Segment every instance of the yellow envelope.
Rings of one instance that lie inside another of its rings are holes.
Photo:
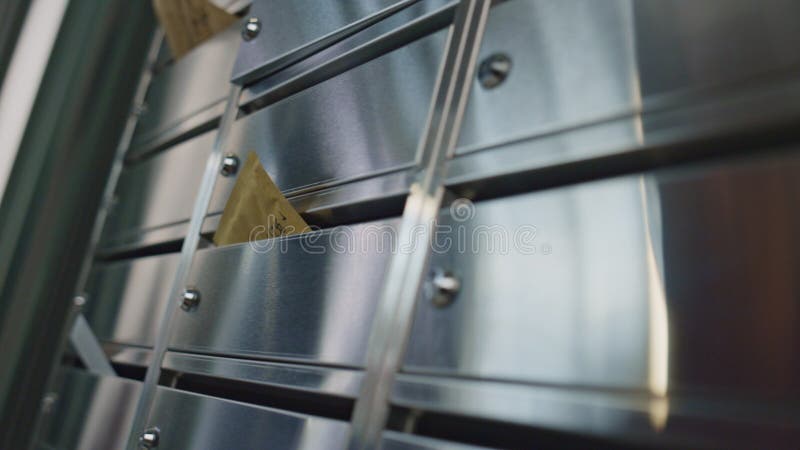
[[[311,230],[308,225],[275,185],[260,163],[256,153],[249,152],[247,160],[240,171],[235,185],[223,212],[218,229],[213,238],[214,243],[219,246],[303,233]]]
[[[206,39],[227,28],[238,20],[236,16],[232,15],[212,4],[207,0],[153,0],[153,7],[160,23],[166,34],[166,38],[174,58],[177,59]]]

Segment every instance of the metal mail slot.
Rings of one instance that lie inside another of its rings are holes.
[[[200,302],[196,308],[181,312],[174,318],[174,329],[169,346],[172,350],[280,360],[313,362],[352,367],[363,367],[368,338],[386,266],[395,234],[396,219],[385,222],[375,222],[327,230],[293,238],[260,241],[221,248],[200,250],[196,254],[186,283],[200,292]]]
[[[357,370],[238,359],[185,353],[167,352],[162,363],[162,368],[184,374],[195,374],[223,379],[243,381],[268,386],[291,390],[317,393],[354,399],[359,395],[364,371]]]
[[[100,341],[154,347],[159,320],[167,303],[168,294],[178,263],[180,254],[174,253],[106,263],[98,263],[93,267],[86,289],[88,298],[83,312]]]
[[[474,450],[485,449],[485,447],[480,447],[456,443],[409,434],[405,434],[391,431],[385,431],[382,435],[380,448],[383,450]]]
[[[247,83],[282,68],[330,45],[414,3],[417,0],[351,0],[347,2],[321,2],[317,0],[254,0],[249,16],[253,22],[252,27],[244,32],[252,31],[241,44],[234,68],[233,81],[239,84]]]
[[[762,77],[768,86],[770,73],[795,71],[800,61],[796,48],[800,38],[800,30],[790,19],[800,14],[800,4],[791,0],[715,0],[689,3],[679,0],[646,1],[612,0],[599,2],[592,0],[515,0],[496,5],[490,13],[478,63],[478,79],[472,90],[456,152],[461,154],[515,140],[611,119],[641,109],[647,110],[692,102],[703,96],[720,95],[726,86],[750,84]]]
[[[424,297],[418,305],[405,366],[408,371],[564,385],[635,389],[659,393],[693,389],[759,394],[797,392],[800,366],[791,343],[798,330],[796,273],[800,273],[800,256],[795,235],[800,216],[796,207],[800,192],[800,155],[784,149],[782,154],[667,169],[482,202],[472,205],[461,202],[442,218],[455,247],[435,256],[431,267],[460,277],[462,289],[447,307]]]
[[[345,448],[350,427],[347,422],[283,411],[265,407],[253,406],[231,401],[184,392],[158,386],[147,427],[157,427],[159,431],[159,448],[197,450],[276,448],[281,449],[332,449]]]
[[[54,392],[44,401],[43,423],[39,445],[44,448],[65,449],[119,449],[124,448],[129,434],[141,388],[140,382],[122,378],[99,376],[80,370],[64,368],[58,374]]]
[[[145,102],[146,106],[140,116],[128,156],[130,158],[136,158],[150,151],[156,146],[218,119],[224,110],[224,102],[230,86],[229,79],[240,38],[241,25],[238,23],[221,33],[204,42],[154,76],[148,90]]]
[[[281,101],[235,122],[229,136],[226,151],[245,161],[248,151],[256,151],[267,172],[284,193],[331,185],[389,172],[413,165],[419,140],[422,134],[446,34],[440,32],[419,40]],[[210,214],[221,212],[235,183],[235,177],[221,177],[216,184],[209,210]]]
[[[128,166],[123,170],[117,185],[116,198],[107,218],[100,247],[114,247],[132,239],[134,235],[161,227],[178,225],[189,220],[206,163],[213,146],[216,132],[210,131],[137,163]],[[179,239],[183,235],[177,235],[174,239]]]
[[[706,390],[662,396],[629,390],[589,389],[584,386],[515,383],[410,374],[398,374],[393,388],[392,403],[403,408],[424,411],[471,419],[461,423],[459,438],[486,441],[492,425],[474,427],[475,419],[488,419],[496,423],[514,424],[529,431],[503,434],[489,443],[494,448],[599,448],[715,448],[738,449],[767,448],[796,448],[800,438],[800,407],[787,396],[778,396],[756,399],[750,396],[711,396]],[[558,433],[555,441],[542,430]],[[599,439],[606,443],[598,445]]]

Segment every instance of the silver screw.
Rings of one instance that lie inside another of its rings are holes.
[[[235,155],[229,154],[224,157],[221,170],[220,171],[223,176],[228,177],[236,174],[238,170],[239,162],[239,158]]]
[[[191,288],[186,288],[184,291],[182,296],[181,307],[184,311],[188,311],[194,308],[199,304],[200,300],[200,293],[198,290]]]
[[[145,102],[141,104],[136,106],[133,113],[135,116],[140,117],[144,116],[148,111],[148,106]]]
[[[74,296],[73,302],[74,306],[78,308],[78,309],[82,308],[85,304],[86,303],[86,299],[84,295],[79,295],[75,297]]]
[[[43,414],[50,414],[53,410],[58,398],[58,394],[52,392],[48,392],[42,400],[42,410]]]
[[[502,83],[509,75],[512,65],[510,57],[504,54],[498,53],[489,56],[482,61],[478,69],[478,79],[482,87],[489,89],[496,87]]]
[[[255,38],[259,33],[261,28],[261,24],[259,19],[255,17],[250,17],[245,23],[241,33],[243,41],[249,41]]]
[[[159,441],[160,430],[156,427],[152,427],[145,430],[140,436],[139,440],[141,447],[146,449],[150,449],[158,447]]]
[[[442,308],[451,304],[454,300],[461,288],[461,282],[459,278],[452,273],[439,268],[434,271],[430,280],[429,296],[434,306]]]

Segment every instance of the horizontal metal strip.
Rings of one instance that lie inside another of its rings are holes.
[[[800,423],[796,422],[800,409],[787,401],[760,403],[712,399],[699,396],[666,398],[602,391],[573,390],[568,388],[548,387],[401,374],[397,378],[392,399],[394,405],[419,410],[423,416],[426,411],[435,413],[490,420],[541,429],[626,441],[641,444],[668,446],[751,448],[763,446],[783,448],[790,442],[797,442],[800,437]],[[479,422],[465,421],[477,427]]]
[[[197,449],[210,449],[262,448],[266,442],[273,448],[343,448],[350,428],[347,422],[312,415],[297,413],[271,407],[249,405],[244,403],[159,386],[156,391],[153,406],[146,427],[157,427],[159,431],[159,448],[176,449],[188,448]]]
[[[626,115],[603,122],[559,130],[534,137],[525,137],[500,145],[458,156],[451,161],[447,185],[459,194],[473,198],[490,198],[641,171],[690,161],[737,154],[798,141],[800,134],[795,125],[800,116],[800,82],[785,80],[770,86],[761,85],[752,91],[742,92],[679,108],[652,111],[647,113]]]
[[[258,361],[183,353],[170,351],[166,354],[162,365],[162,369],[211,377],[244,381],[276,387],[350,398],[355,398],[358,394],[363,376],[362,371],[326,367]]]
[[[354,35],[275,74],[258,81],[244,89],[240,102],[240,107],[245,113],[250,113],[372,60],[446,27],[452,22],[456,1],[452,0],[422,0]],[[412,66],[406,70],[415,70]]]
[[[274,72],[333,44],[420,1],[418,0],[373,0],[365,2],[353,2],[345,7],[338,3],[319,3],[314,0],[290,0],[276,3],[257,0],[248,14],[255,20],[257,31],[246,39],[240,47],[233,70],[232,83],[246,85],[254,80]]]

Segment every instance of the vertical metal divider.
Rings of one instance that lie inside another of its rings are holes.
[[[199,189],[195,201],[190,223],[184,240],[178,265],[169,294],[170,300],[159,323],[158,331],[150,365],[147,370],[143,386],[136,410],[128,441],[127,448],[133,450],[138,448],[139,436],[144,430],[154,398],[161,371],[161,364],[166,351],[173,324],[173,319],[180,305],[179,299],[184,288],[187,275],[199,242],[202,225],[208,209],[215,184],[219,174],[223,151],[232,125],[238,113],[238,102],[242,86],[231,84],[224,113],[219,126],[212,151],[208,158]]]
[[[159,27],[153,34],[148,50],[145,63],[142,69],[125,126],[115,151],[112,164],[93,226],[88,245],[75,286],[72,299],[73,307],[59,342],[60,351],[56,352],[60,359],[69,339],[77,333],[83,333],[90,332],[92,338],[96,338],[80,312],[80,309],[86,300],[84,290],[95,259],[95,255],[110,207],[113,202],[114,194],[121,173],[124,165],[124,158],[130,146],[139,118],[139,112],[145,100],[152,76],[152,68],[157,60],[158,54],[164,38],[164,32]],[[40,413],[33,428],[34,439],[39,436],[44,424],[42,414]],[[83,360],[84,364],[91,370],[102,373],[104,369],[98,367],[96,362]],[[51,391],[57,371],[53,370],[47,379],[47,392]],[[113,370],[103,354],[103,359],[113,375]]]
[[[426,276],[435,222],[443,201],[448,160],[453,155],[475,70],[475,64],[492,0],[462,0],[458,6],[447,40],[445,51],[433,96],[425,131],[418,153],[420,172],[407,198],[399,231],[397,250],[390,261],[370,337],[364,381],[353,412],[349,444],[350,449],[368,449],[377,448],[390,411],[390,398],[395,376],[401,367],[413,319],[417,298]],[[403,249],[414,248],[413,252],[404,253]]]

